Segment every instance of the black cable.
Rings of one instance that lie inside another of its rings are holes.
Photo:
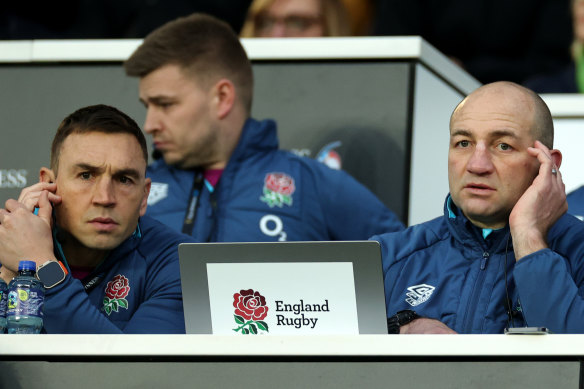
[[[505,250],[504,273],[505,283],[506,301],[507,309],[508,323],[508,327],[510,328],[515,327],[512,311],[512,307],[510,298],[509,297],[508,285],[507,278],[507,257],[509,244],[511,233],[510,235],[510,231],[507,237],[507,238]]]

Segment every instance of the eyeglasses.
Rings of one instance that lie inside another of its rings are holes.
[[[256,30],[259,32],[266,33],[272,31],[277,24],[281,24],[288,33],[293,34],[299,34],[318,24],[322,24],[322,19],[320,16],[292,15],[281,18],[263,14],[256,16],[255,21]]]

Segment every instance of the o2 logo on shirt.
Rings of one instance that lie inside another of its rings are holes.
[[[261,219],[259,223],[260,229],[265,235],[272,237],[278,237],[278,241],[287,241],[287,233],[283,229],[283,223],[280,217],[272,214],[265,214]]]

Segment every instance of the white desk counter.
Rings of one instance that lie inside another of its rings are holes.
[[[81,387],[85,389],[111,387],[222,387],[334,388],[375,387],[442,388],[508,388],[578,388],[580,384],[580,360],[584,355],[584,335],[422,335],[394,336],[386,335],[289,337],[271,336],[145,335],[0,335],[0,387],[8,387],[16,382],[23,388],[48,388]]]
[[[101,358],[124,356],[129,357],[201,357],[206,356],[219,357],[263,357],[410,357],[433,358],[472,357],[483,358],[494,357],[527,358],[540,357],[551,358],[555,357],[579,359],[584,357],[584,335],[424,335],[392,336],[386,335],[334,336],[227,336],[205,335],[0,335],[0,358],[12,357],[60,357],[67,356]]]

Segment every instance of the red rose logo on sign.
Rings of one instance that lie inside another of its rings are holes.
[[[235,309],[234,312],[234,320],[240,326],[232,330],[244,334],[258,334],[259,330],[269,332],[267,323],[262,320],[267,316],[268,310],[265,298],[258,292],[251,289],[241,290],[233,295],[234,299],[233,305]]]
[[[125,298],[129,293],[130,290],[129,281],[125,276],[121,275],[116,275],[113,280],[108,282],[105,291],[105,296],[103,301],[103,305],[104,309],[108,316],[110,315],[112,311],[118,312],[120,307],[123,308],[128,309],[128,302]]]
[[[284,173],[270,173],[266,175],[264,182],[263,195],[260,200],[267,203],[271,208],[275,206],[281,207],[285,204],[291,206],[293,202],[292,195],[295,191],[295,186],[294,179],[290,176]]]

